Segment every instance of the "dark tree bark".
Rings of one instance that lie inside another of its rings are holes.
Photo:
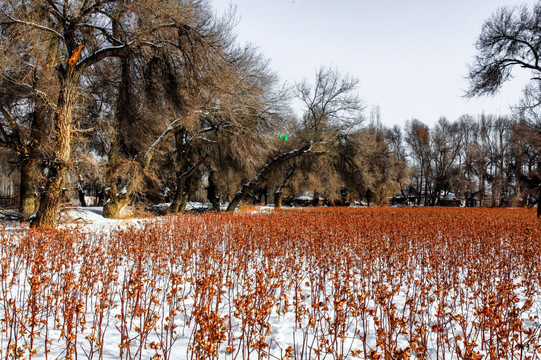
[[[36,192],[36,177],[35,164],[38,157],[39,147],[46,132],[45,125],[45,107],[39,99],[34,99],[32,95],[27,95],[35,101],[35,106],[31,115],[32,119],[29,137],[25,139],[23,126],[18,121],[6,108],[0,106],[0,112],[6,121],[8,130],[4,128],[4,124],[0,124],[0,143],[10,149],[19,154],[18,159],[20,174],[19,201],[19,213],[28,218],[33,215],[36,210],[37,201]],[[1,91],[10,92],[9,85]]]
[[[34,159],[31,157],[26,157],[19,162],[21,167],[20,172],[20,188],[19,211],[26,219],[35,213],[36,208],[35,181]]]
[[[175,213],[179,212],[183,213],[187,202],[193,193],[194,183],[196,180],[194,176],[194,172],[198,169],[202,162],[202,160],[192,165],[181,174],[177,174],[177,180],[175,196],[173,201],[170,207],[170,212]]]
[[[292,168],[286,176],[282,182],[279,186],[274,194],[274,206],[277,210],[278,209],[282,207],[283,194],[282,190],[289,182],[293,177],[296,172],[296,168]]]
[[[537,196],[537,216],[540,220],[541,218],[541,192],[540,190]]]
[[[60,89],[59,97],[54,118],[55,140],[55,149],[52,161],[49,167],[44,189],[40,197],[39,207],[35,217],[31,221],[31,226],[40,228],[53,227],[56,225],[63,192],[64,182],[64,176],[67,170],[70,159],[71,153],[72,112],[77,96],[77,90],[80,73],[73,65],[69,64],[67,70],[59,69]]]
[[[188,167],[189,159],[189,151],[190,147],[187,130],[183,127],[181,127],[174,133],[177,156],[177,166],[179,169],[176,175],[176,191],[169,210],[172,213],[185,212],[186,205],[192,192],[194,182],[193,175],[203,162],[203,158]]]
[[[171,203],[169,210],[170,213],[176,213],[180,212],[181,205],[183,198],[183,197],[185,190],[186,177],[181,177],[177,176],[176,183],[176,189],[175,194]]]
[[[107,187],[104,192],[105,198],[105,203],[103,207],[103,216],[107,218],[117,219],[122,217],[125,208],[129,205],[130,199],[130,193],[127,191],[118,192],[117,181],[117,172],[120,165],[120,151],[122,139],[121,128],[122,124],[126,121],[129,116],[130,102],[129,88],[130,74],[130,66],[128,56],[121,57],[121,76],[117,101],[117,107],[113,124],[114,132],[113,139],[111,143],[106,170],[105,181]]]
[[[85,207],[87,207],[87,204],[85,199],[85,195],[86,193],[82,186],[79,184],[77,188],[79,201],[80,202],[80,206]]]
[[[182,127],[177,130],[174,134],[176,150],[176,159],[178,170],[176,176],[176,189],[174,197],[170,207],[169,212],[174,213],[179,212],[181,206],[183,195],[185,190],[186,176],[183,176],[187,163],[187,150],[186,146],[187,138],[187,133],[186,129]]]
[[[212,170],[210,170],[208,180],[207,194],[207,198],[210,202],[212,205],[212,210],[218,212],[221,210],[220,207],[220,198],[218,194],[216,181],[214,177],[216,173]]]
[[[19,212],[28,218],[36,212],[38,201],[36,194],[36,175],[35,164],[39,151],[39,147],[42,142],[46,132],[45,107],[41,101],[37,99],[34,111],[32,115],[32,122],[29,140],[24,145],[22,153],[23,155],[20,160],[21,168],[20,202],[19,207]]]
[[[179,208],[179,212],[181,213],[185,213],[188,202],[191,196],[194,194],[198,180],[195,176],[190,176],[186,178],[184,191],[183,192],[181,202]]]
[[[262,193],[264,200],[264,205],[267,206],[268,204],[268,188],[266,187],[261,191],[263,191],[263,195]]]

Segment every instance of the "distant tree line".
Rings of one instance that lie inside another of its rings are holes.
[[[434,127],[430,128],[418,120],[408,121],[405,130],[405,139],[409,153],[409,163],[412,170],[411,183],[408,189],[408,194],[414,194],[417,204],[438,205],[445,194],[452,193],[469,205],[490,206],[501,206],[509,204],[522,206],[533,205],[538,199],[540,181],[539,174],[541,137],[533,135],[522,110],[514,116],[503,116],[481,115],[475,118],[466,114],[453,123],[442,117]]]
[[[202,194],[217,212],[224,203],[231,212],[244,202],[273,202],[279,207],[284,198],[307,189],[324,196],[329,203],[343,204],[352,201],[380,204],[398,192],[416,192],[420,204],[435,205],[443,194],[451,191],[469,198],[479,195],[482,205],[498,205],[499,198],[515,194],[527,199],[539,198],[539,119],[537,113],[540,92],[534,79],[513,117],[465,116],[453,123],[441,118],[433,130],[415,119],[408,122],[403,131],[399,127],[387,128],[376,121],[366,121],[363,116],[363,103],[356,93],[357,80],[332,68],[320,67],[312,81],[304,80],[291,87],[280,85],[264,57],[253,47],[238,45],[233,32],[234,13],[216,17],[207,1],[150,0],[130,1],[118,0],[24,1],[0,1],[0,144],[9,155],[2,162],[18,177],[19,211],[37,227],[55,226],[63,200],[76,190],[82,205],[92,191],[108,218],[122,217],[128,206],[168,203],[168,213],[184,212],[189,200]],[[484,64],[496,51],[484,51],[484,34],[494,31],[487,25],[480,36],[478,61],[471,67],[471,97],[493,92],[506,78],[507,67],[525,63],[498,61],[494,64]],[[527,44],[504,37],[502,41],[513,41],[508,50],[519,48],[516,55],[528,58],[536,72],[538,42]],[[303,116],[296,119],[289,105],[293,97],[303,104]]]

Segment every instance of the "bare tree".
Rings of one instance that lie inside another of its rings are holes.
[[[460,134],[463,145],[460,150],[458,156],[458,160],[459,178],[454,191],[458,194],[464,194],[467,206],[473,206],[475,196],[479,195],[480,201],[484,196],[481,186],[482,175],[477,166],[480,161],[479,153],[477,144],[478,136],[478,123],[474,117],[469,115],[462,115],[457,121],[457,130]]]
[[[428,126],[418,120],[414,119],[407,123],[405,131],[406,135],[405,140],[410,149],[410,154],[414,161],[414,176],[415,178],[418,206],[420,203],[423,196],[426,205],[428,202],[428,195],[431,190],[431,185],[430,180],[431,174],[430,151],[430,130]]]
[[[45,107],[41,104],[40,99],[33,96],[33,92],[17,86],[10,80],[5,80],[0,86],[0,145],[10,149],[15,156],[20,175],[19,198],[19,212],[26,218],[30,217],[35,212],[37,201],[36,195],[38,188],[37,177],[37,164],[42,156],[41,152],[46,142],[45,137],[48,120]]]
[[[358,80],[347,75],[341,75],[337,69],[325,67],[321,67],[316,72],[316,77],[313,85],[306,80],[297,84],[296,89],[297,96],[305,106],[305,113],[302,119],[302,126],[303,136],[312,143],[323,143],[331,141],[340,134],[344,134],[359,129],[363,119],[361,113],[364,107],[362,101],[355,92],[358,84]]]
[[[541,217],[541,208],[540,204],[541,194],[541,108],[541,83],[537,82],[526,87],[523,97],[518,105],[514,109],[514,115],[516,120],[516,124],[513,129],[513,143],[517,158],[515,170],[517,181],[523,186],[525,199],[529,197],[534,198],[537,204],[538,217]]]
[[[462,134],[459,130],[458,123],[452,123],[442,116],[439,120],[432,133],[431,150],[431,158],[433,173],[433,184],[432,191],[430,195],[432,206],[438,203],[439,197],[442,192],[446,194],[455,188],[455,184],[460,173],[458,160],[463,144]]]
[[[517,66],[532,71],[534,75],[533,80],[538,81],[541,70],[540,58],[541,54],[541,34],[538,29],[541,24],[541,2],[536,2],[531,10],[525,5],[518,7],[504,7],[497,10],[484,24],[476,44],[477,54],[474,61],[469,67],[470,87],[466,95],[470,97],[484,95],[491,95],[497,92],[503,83],[512,78],[512,69]]]
[[[73,115],[80,97],[80,89],[89,70],[107,59],[113,58],[121,59],[128,64],[125,69],[129,68],[128,55],[146,50],[151,52],[164,47],[175,46],[175,40],[192,25],[191,18],[204,3],[148,0],[143,2],[119,1],[85,1],[79,2],[49,1],[11,2],[2,7],[0,20],[4,29],[33,32],[42,42],[35,47],[35,54],[47,54],[49,65],[46,69],[54,69],[56,76],[56,89],[44,94],[53,113],[55,148],[48,170],[47,179],[36,217],[33,222],[33,226],[54,226],[64,183],[64,177],[70,161],[72,136],[74,123]],[[121,69],[120,60],[110,64]]]
[[[47,94],[37,94],[46,96],[46,102],[52,106],[56,147],[48,171],[45,187],[40,200],[40,204],[36,217],[31,223],[35,226],[54,226],[61,199],[64,177],[71,156],[72,117],[73,111],[78,95],[78,86],[81,75],[86,69],[102,59],[115,53],[127,44],[111,44],[111,38],[107,39],[102,32],[104,28],[96,24],[96,14],[106,13],[108,8],[105,4],[84,2],[80,4],[68,6],[60,2],[50,1],[45,3],[37,2],[11,3],[2,7],[1,20],[4,30],[31,32],[45,42],[37,46],[37,56],[43,57],[39,52],[50,54],[49,66],[56,70],[57,80],[57,91]],[[93,31],[100,40],[105,40],[105,46],[93,46],[85,42],[88,33]],[[35,62],[31,52],[29,62]],[[52,100],[56,93],[57,101]],[[81,54],[84,47],[85,53]]]
[[[11,21],[5,16],[5,12],[12,11],[16,6],[18,13],[22,16],[29,17],[39,10],[34,6],[14,1],[2,5],[0,12],[0,50],[2,54],[0,65],[0,144],[12,150],[20,173],[19,211],[26,217],[31,216],[35,211],[37,203],[36,195],[39,187],[39,172],[37,165],[42,164],[43,156],[48,145],[49,125],[52,113],[51,98],[56,95],[55,86],[56,80],[53,76],[54,69],[48,65],[53,50],[48,49],[50,38],[50,34],[41,34],[33,29],[11,26]],[[39,51],[40,47],[46,47],[46,51]]]
[[[345,146],[340,157],[347,161],[339,162],[337,169],[346,176],[348,185],[352,191],[355,187],[362,201],[366,200],[367,204],[386,204],[387,198],[397,193],[408,183],[407,179],[409,175],[405,160],[400,158],[401,146],[392,141],[397,134],[396,129],[392,130],[386,128],[380,124],[374,123],[349,137],[349,144]]]
[[[478,53],[473,63],[469,68],[470,87],[466,94],[469,97],[484,95],[491,95],[497,92],[503,83],[512,78],[512,68],[519,67],[532,71],[532,81],[540,82],[541,65],[540,61],[541,51],[541,33],[539,29],[541,25],[541,1],[534,4],[532,10],[525,5],[517,7],[504,7],[497,10],[492,17],[485,22],[476,45]],[[541,199],[541,186],[538,186],[537,200]],[[535,134],[540,134],[539,127],[531,127]],[[538,215],[541,216],[540,206],[538,204]],[[535,104],[539,101],[537,97]]]
[[[290,137],[292,141],[287,151],[271,152],[269,157],[254,177],[244,182],[231,201],[228,206],[228,211],[234,211],[238,204],[245,198],[248,193],[280,168],[300,156],[322,155],[328,153],[341,134],[346,134],[357,129],[362,121],[361,112],[363,108],[361,101],[355,92],[358,81],[348,76],[343,76],[335,69],[323,67],[316,71],[316,78],[313,86],[306,80],[296,85],[296,95],[305,104],[305,114]]]

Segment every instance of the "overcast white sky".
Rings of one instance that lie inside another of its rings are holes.
[[[218,14],[236,5],[238,22],[236,29],[240,43],[254,43],[264,55],[271,60],[271,67],[281,79],[291,84],[304,78],[313,80],[317,68],[323,65],[331,66],[360,79],[359,96],[365,100],[368,116],[372,106],[380,106],[381,121],[387,125],[404,124],[406,120],[416,118],[432,126],[442,115],[454,121],[462,114],[508,114],[510,105],[515,105],[530,74],[519,68],[514,73],[516,79],[506,84],[496,97],[467,100],[462,97],[466,87],[467,64],[472,61],[475,53],[474,45],[484,22],[499,6],[524,4],[534,4],[532,0],[516,1],[506,0],[272,0],[211,0]]]

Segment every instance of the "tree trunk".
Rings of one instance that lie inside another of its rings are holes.
[[[129,61],[126,57],[121,57],[121,78],[116,106],[116,111],[113,126],[113,139],[111,144],[106,168],[105,181],[107,187],[104,191],[105,203],[103,207],[103,215],[105,218],[118,219],[125,216],[124,209],[129,205],[130,197],[130,192],[126,185],[126,191],[120,194],[117,185],[117,171],[120,165],[120,151],[122,139],[121,130],[121,126],[128,120],[130,108],[129,87],[130,76]],[[134,178],[129,181],[135,181]]]
[[[372,197],[372,191],[369,189],[366,190],[366,194],[367,206],[370,207],[371,207]]]
[[[36,210],[36,201],[34,181],[34,159],[30,157],[26,157],[21,160],[20,181],[20,188],[19,211],[23,216],[27,218],[34,214]]]
[[[417,206],[420,206],[421,204],[422,197],[423,191],[423,180],[426,182],[424,171],[424,162],[421,162],[420,175],[420,181],[418,185],[418,193]],[[426,192],[425,194],[425,200],[426,198]]]
[[[116,183],[116,172],[119,165],[119,155],[121,138],[118,130],[115,130],[114,138],[110,148],[109,157],[106,168],[105,181],[107,188],[103,190],[105,202],[103,209],[103,216],[106,218],[116,219],[120,218],[124,208],[129,204],[122,202],[118,195],[118,191]],[[125,198],[129,199],[129,195]]]
[[[80,202],[80,206],[84,207],[88,207],[87,206],[85,198],[85,195],[86,193],[82,186],[79,184],[77,188],[79,201]]]
[[[104,191],[105,191],[103,187],[101,187],[96,191],[97,193],[97,202],[96,206],[104,206],[104,200],[105,196]]]
[[[35,217],[31,219],[31,226],[38,228],[51,228],[57,225],[58,215],[62,199],[63,179],[63,170],[56,172],[59,174],[56,178],[48,179],[45,189],[40,199],[38,210]]]
[[[184,192],[182,198],[179,208],[179,211],[177,212],[184,214],[186,211],[187,204],[189,200],[190,195],[188,192]]]
[[[118,197],[116,193],[115,195],[107,193],[112,190],[107,190],[105,195],[108,200],[103,207],[103,215],[105,218],[116,219],[120,219],[126,216],[125,209],[129,204],[129,196]]]
[[[193,189],[194,185],[197,181],[196,177],[194,176],[194,172],[198,169],[201,164],[203,160],[201,158],[197,163],[193,164],[184,172],[180,174],[177,174],[177,187],[174,200],[171,205],[170,210],[171,213],[184,212],[183,208],[185,209],[185,205],[183,206],[183,202],[187,202],[190,197],[193,193]]]
[[[485,182],[484,177],[485,179],[486,172],[483,171],[481,174],[478,187],[479,201],[479,207],[483,207],[485,204],[484,205],[485,191]]]
[[[429,192],[429,186],[427,177],[425,176],[424,192],[425,196],[424,205],[427,206],[430,204],[431,199],[432,195],[430,190]]]
[[[212,169],[209,174],[208,180],[207,195],[207,199],[211,202],[213,211],[220,212],[220,201],[219,196],[217,193],[217,185],[214,178],[214,172]]]
[[[172,202],[170,207],[169,212],[173,213],[177,213],[180,211],[184,193],[185,192],[186,176],[182,175],[184,174],[187,163],[187,151],[186,153],[187,131],[183,128],[179,128],[174,134],[176,150],[177,154],[176,158],[178,170],[176,176],[176,191]]]
[[[279,186],[274,194],[274,205],[275,209],[278,209],[282,207],[283,197],[283,193],[282,191],[284,187],[286,187],[295,174],[296,174],[297,168],[292,168],[288,173],[282,182]]]
[[[55,132],[55,149],[53,157],[48,173],[44,190],[41,195],[40,200],[39,207],[35,217],[31,221],[31,226],[40,228],[56,226],[57,221],[57,217],[61,203],[64,184],[64,176],[68,166],[71,154],[72,111],[76,98],[77,86],[79,75],[71,65],[67,70],[61,72],[60,77],[60,91],[54,120]]]
[[[20,158],[20,177],[19,212],[24,216],[28,218],[36,212],[37,208],[37,201],[35,180],[36,182],[35,161],[38,155],[38,149],[42,143],[42,139],[47,136],[46,131],[45,120],[46,107],[41,101],[36,100],[35,108],[32,117],[30,136],[27,142],[22,144],[22,155]]]
[[[188,201],[193,194],[196,189],[196,185],[198,181],[198,179],[194,176],[189,176],[186,180],[185,184],[185,188],[182,194],[182,197],[179,209],[180,214],[181,213],[185,213]]]
[[[279,193],[278,191],[274,193],[274,205],[275,209],[280,209],[282,206],[283,197],[283,193],[280,191]]]
[[[538,192],[537,201],[537,217],[541,219],[541,188]]]
[[[268,204],[268,189],[265,185],[265,188],[261,191],[263,191],[262,197],[264,198],[264,202],[263,203],[266,207]]]
[[[185,192],[186,177],[177,177],[176,188],[175,196],[174,197],[169,210],[170,213],[176,213],[180,212],[181,206],[183,200],[183,196]]]

